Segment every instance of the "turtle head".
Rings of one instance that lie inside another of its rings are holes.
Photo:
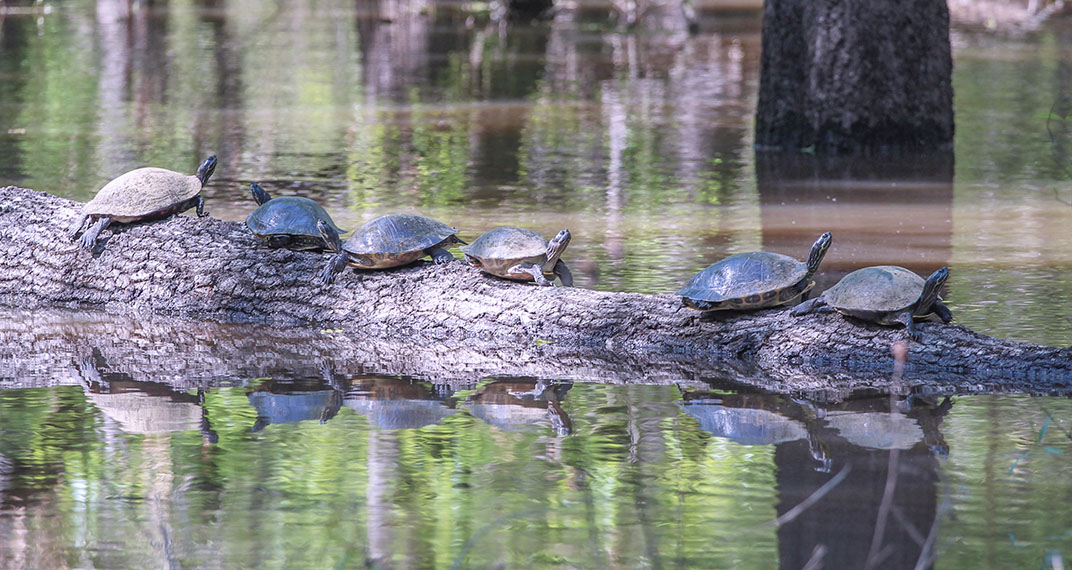
[[[209,179],[213,173],[217,164],[217,159],[216,155],[212,155],[203,162],[197,170],[196,177],[201,180],[202,186],[206,185]]]
[[[940,289],[947,279],[949,274],[948,267],[941,267],[929,276],[924,285],[913,314],[927,314],[931,312],[931,308],[938,299]]]
[[[316,226],[321,236],[329,249],[336,253],[341,253],[343,250],[343,246],[337,231],[329,224],[323,220],[318,220]]]
[[[258,204],[258,205],[262,205],[271,200],[270,194],[262,188],[262,187],[255,183],[250,183],[250,190],[254,199]]]
[[[825,232],[817,239],[811,248],[807,262],[807,274],[809,277],[817,271],[820,264],[830,246],[833,238],[829,232]]]
[[[549,267],[553,269],[555,265],[569,244],[572,237],[568,229],[564,229],[559,232],[548,242],[546,256],[546,260],[544,264],[545,268]]]

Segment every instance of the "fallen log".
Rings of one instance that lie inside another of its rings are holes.
[[[366,272],[348,269],[327,286],[315,278],[326,259],[322,254],[268,249],[239,223],[177,215],[164,221],[111,227],[92,253],[67,240],[63,233],[78,215],[79,203],[31,190],[9,187],[0,189],[0,305],[20,310],[4,316],[11,324],[0,328],[0,379],[15,379],[27,368],[64,367],[78,349],[67,354],[50,339],[62,338],[77,346],[103,345],[122,354],[109,360],[138,366],[138,351],[173,353],[172,361],[209,359],[175,382],[207,384],[248,379],[290,366],[314,369],[324,361],[349,372],[401,374],[435,382],[470,382],[485,376],[530,376],[614,382],[703,382],[729,386],[747,386],[827,400],[841,398],[860,388],[887,393],[893,368],[890,345],[905,338],[905,332],[828,314],[791,318],[786,309],[705,315],[681,307],[678,297],[530,286],[489,277],[459,261],[441,267],[425,262],[393,270]],[[992,338],[952,324],[922,323],[923,343],[911,343],[902,386],[930,393],[1021,392],[1039,394],[1072,394],[1072,350]],[[75,332],[50,309],[100,310],[111,324]],[[157,331],[125,342],[115,331],[142,327]],[[163,317],[245,324],[203,328]],[[173,365],[167,369],[142,371],[146,376],[175,374]],[[27,312],[48,317],[17,318]]]

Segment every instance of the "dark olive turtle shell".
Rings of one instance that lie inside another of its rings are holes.
[[[323,244],[322,238],[317,228],[317,220],[323,220],[338,233],[345,233],[333,221],[328,213],[315,201],[302,197],[277,197],[262,204],[247,217],[246,224],[257,237],[263,239],[276,235],[286,235],[304,238],[312,238]]]
[[[463,253],[480,261],[483,268],[496,275],[505,276],[510,268],[521,262],[528,261],[541,265],[546,261],[548,242],[544,236],[534,231],[522,228],[505,226],[495,228],[481,235],[468,246],[461,248]]]
[[[749,252],[730,256],[708,267],[693,277],[676,294],[683,297],[700,301],[721,302],[732,300],[740,300],[744,306],[754,304],[745,300],[751,297],[771,298],[772,294],[799,283],[807,274],[807,264],[788,256],[766,252]]]
[[[848,274],[832,287],[822,294],[826,304],[840,311],[853,312],[875,312],[890,313],[905,310],[917,302],[924,288],[925,280],[914,272],[898,266],[873,266],[860,269]]]
[[[403,264],[423,256],[426,249],[439,245],[456,234],[457,229],[435,220],[423,216],[408,214],[388,214],[371,220],[356,230],[343,244],[343,249],[352,255],[360,257],[372,263],[376,267],[386,267]]]

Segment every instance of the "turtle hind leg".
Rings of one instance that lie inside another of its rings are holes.
[[[86,221],[92,217],[88,215],[82,215],[72,227],[67,231],[67,236],[70,240],[74,240],[78,234],[82,231],[82,229],[85,225]]]
[[[106,216],[100,218],[83,234],[79,240],[80,245],[87,250],[92,250],[95,246],[100,232],[108,226],[111,222],[111,218]]]
[[[542,267],[533,263],[520,263],[510,268],[506,274],[525,273],[531,275],[537,284],[543,286],[551,286],[552,282],[543,275]]]
[[[288,235],[273,235],[268,237],[267,244],[272,248],[285,248],[295,244],[292,236]]]
[[[439,264],[445,264],[455,260],[454,256],[444,249],[438,246],[437,246],[426,249],[426,254],[430,255],[434,263]]]
[[[332,256],[318,275],[322,283],[329,284],[333,282],[336,273],[340,272],[346,267],[348,255],[346,252],[341,252]]]
[[[706,312],[721,308],[722,302],[716,302],[682,297],[682,306],[693,309]]]
[[[558,260],[555,265],[554,269],[554,273],[559,279],[562,285],[568,287],[573,287],[573,277],[571,272],[562,260]]]

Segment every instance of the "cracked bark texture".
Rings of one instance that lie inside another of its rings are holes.
[[[681,307],[677,296],[602,292],[572,288],[543,288],[489,277],[459,260],[441,267],[425,262],[394,270],[363,272],[348,268],[329,286],[315,278],[326,259],[324,254],[268,249],[238,223],[179,215],[159,222],[110,227],[97,251],[86,251],[66,239],[63,231],[80,212],[78,202],[11,186],[0,189],[0,304],[12,308],[0,322],[0,381],[9,387],[36,384],[63,377],[72,360],[98,350],[111,367],[136,377],[184,386],[240,382],[257,376],[316,376],[325,363],[346,374],[379,373],[407,375],[435,382],[468,383],[485,376],[531,376],[614,382],[705,382],[836,400],[860,388],[886,393],[892,371],[891,343],[907,338],[903,329],[885,328],[831,314],[791,318],[785,308],[752,313],[704,315]],[[918,392],[939,393],[1017,392],[1072,394],[1072,351],[987,337],[955,325],[921,323],[925,344],[911,343],[903,384]],[[95,316],[74,318],[55,309],[99,309]],[[463,236],[480,230],[463,228]]]
[[[954,129],[951,46],[949,39],[949,12],[945,0],[846,2],[834,0],[769,0],[764,3],[760,81],[756,118],[756,144],[758,149],[791,151],[811,147],[818,153],[849,153],[893,150],[931,150],[952,148]]]

